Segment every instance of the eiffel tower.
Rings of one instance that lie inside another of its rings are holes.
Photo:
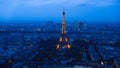
[[[65,11],[63,9],[62,16],[62,30],[61,35],[59,39],[59,43],[57,45],[56,49],[67,49],[65,48],[70,49],[71,47],[69,43],[68,44],[68,39],[66,35],[66,28],[65,15]]]

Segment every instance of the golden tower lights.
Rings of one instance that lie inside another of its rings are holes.
[[[70,44],[68,43],[68,39],[66,35],[66,28],[65,15],[65,11],[63,9],[62,16],[62,30],[61,34],[58,45],[57,45],[56,49],[65,48],[69,48],[67,49],[71,48]]]

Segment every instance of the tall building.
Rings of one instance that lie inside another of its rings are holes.
[[[68,39],[66,35],[66,28],[65,15],[65,11],[63,9],[62,16],[62,28],[61,37],[60,35],[58,46],[57,44],[56,49],[66,49],[67,47],[67,49],[71,48],[70,44],[68,43]]]
[[[80,21],[79,24],[79,29],[82,30],[87,29],[87,25],[86,22],[84,22]]]
[[[74,22],[74,29],[75,31],[79,31],[80,29],[80,25],[78,21],[76,19]]]
[[[66,35],[66,29],[65,16],[65,11],[63,11],[62,14],[62,28],[61,35],[59,39],[59,42],[56,47],[57,52],[56,57],[57,61],[59,64],[63,64],[65,60],[66,58],[67,60],[70,50],[71,46],[68,42],[68,39]]]

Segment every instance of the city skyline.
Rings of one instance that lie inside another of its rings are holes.
[[[61,21],[61,16],[60,14],[63,9],[65,9],[66,13],[66,20],[69,21],[79,20],[91,22],[120,22],[119,17],[120,17],[119,13],[120,9],[119,10],[120,4],[119,6],[120,1],[118,0],[97,0],[99,1],[91,0],[78,0],[74,1],[70,0],[69,1],[65,0],[58,1],[54,0],[10,0],[12,1],[5,0],[1,0],[0,3],[0,21],[43,21],[50,20],[57,21]]]
[[[0,67],[3,68],[59,68],[86,68],[119,68],[120,66],[120,58],[119,60],[120,54],[120,30],[120,25],[118,25],[114,23],[114,25],[110,24],[87,24],[88,20],[83,22],[84,21],[74,20],[74,16],[72,16],[71,20],[75,21],[71,22],[66,21],[66,17],[68,17],[67,20],[71,18],[65,14],[70,11],[67,10],[67,12],[63,9],[61,13],[60,12],[61,17],[56,17],[58,18],[48,21],[46,19],[46,22],[40,21],[28,21],[20,22],[23,21],[22,18],[18,18],[19,20],[14,21],[15,23],[12,22],[11,19],[4,22],[0,22]],[[53,22],[57,19],[61,19],[61,23]],[[36,18],[32,18],[30,19],[35,19],[36,20]],[[49,19],[49,16],[46,18]],[[26,20],[25,16],[24,19]]]

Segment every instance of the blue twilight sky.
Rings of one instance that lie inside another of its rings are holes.
[[[0,0],[0,21],[36,21],[47,20],[60,21],[61,19],[61,13],[63,8],[65,9],[66,13],[66,17],[67,21],[80,20],[91,22],[120,22],[120,5],[120,0]]]

